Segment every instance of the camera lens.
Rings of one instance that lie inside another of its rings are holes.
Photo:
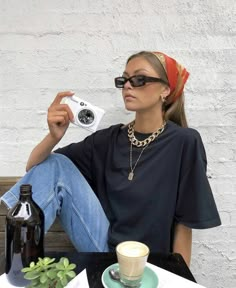
[[[79,122],[83,125],[90,125],[94,122],[95,116],[93,112],[91,110],[87,109],[85,109],[81,110],[78,114],[78,118]]]

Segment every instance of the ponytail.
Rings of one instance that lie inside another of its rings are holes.
[[[163,108],[164,118],[166,121],[169,120],[174,122],[178,125],[182,127],[188,127],[185,111],[184,104],[184,93],[183,93],[175,100],[176,101],[168,105],[168,98],[167,96],[167,101],[163,104]]]

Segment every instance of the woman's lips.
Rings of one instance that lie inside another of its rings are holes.
[[[124,95],[124,99],[127,100],[132,100],[136,98],[132,95],[128,94],[126,95]]]

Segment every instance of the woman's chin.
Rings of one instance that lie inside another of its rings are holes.
[[[126,110],[131,111],[136,111],[137,109],[137,105],[131,104],[133,103],[127,103],[126,101],[125,106]]]

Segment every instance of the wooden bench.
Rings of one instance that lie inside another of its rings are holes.
[[[45,236],[45,251],[71,251],[75,250],[75,249],[70,240],[62,228],[60,223],[58,219],[57,218],[55,222]],[[2,252],[5,248],[5,218],[7,211],[7,210],[6,206],[2,203],[0,205],[0,251]],[[21,177],[0,177],[0,197],[16,183],[20,178]]]

